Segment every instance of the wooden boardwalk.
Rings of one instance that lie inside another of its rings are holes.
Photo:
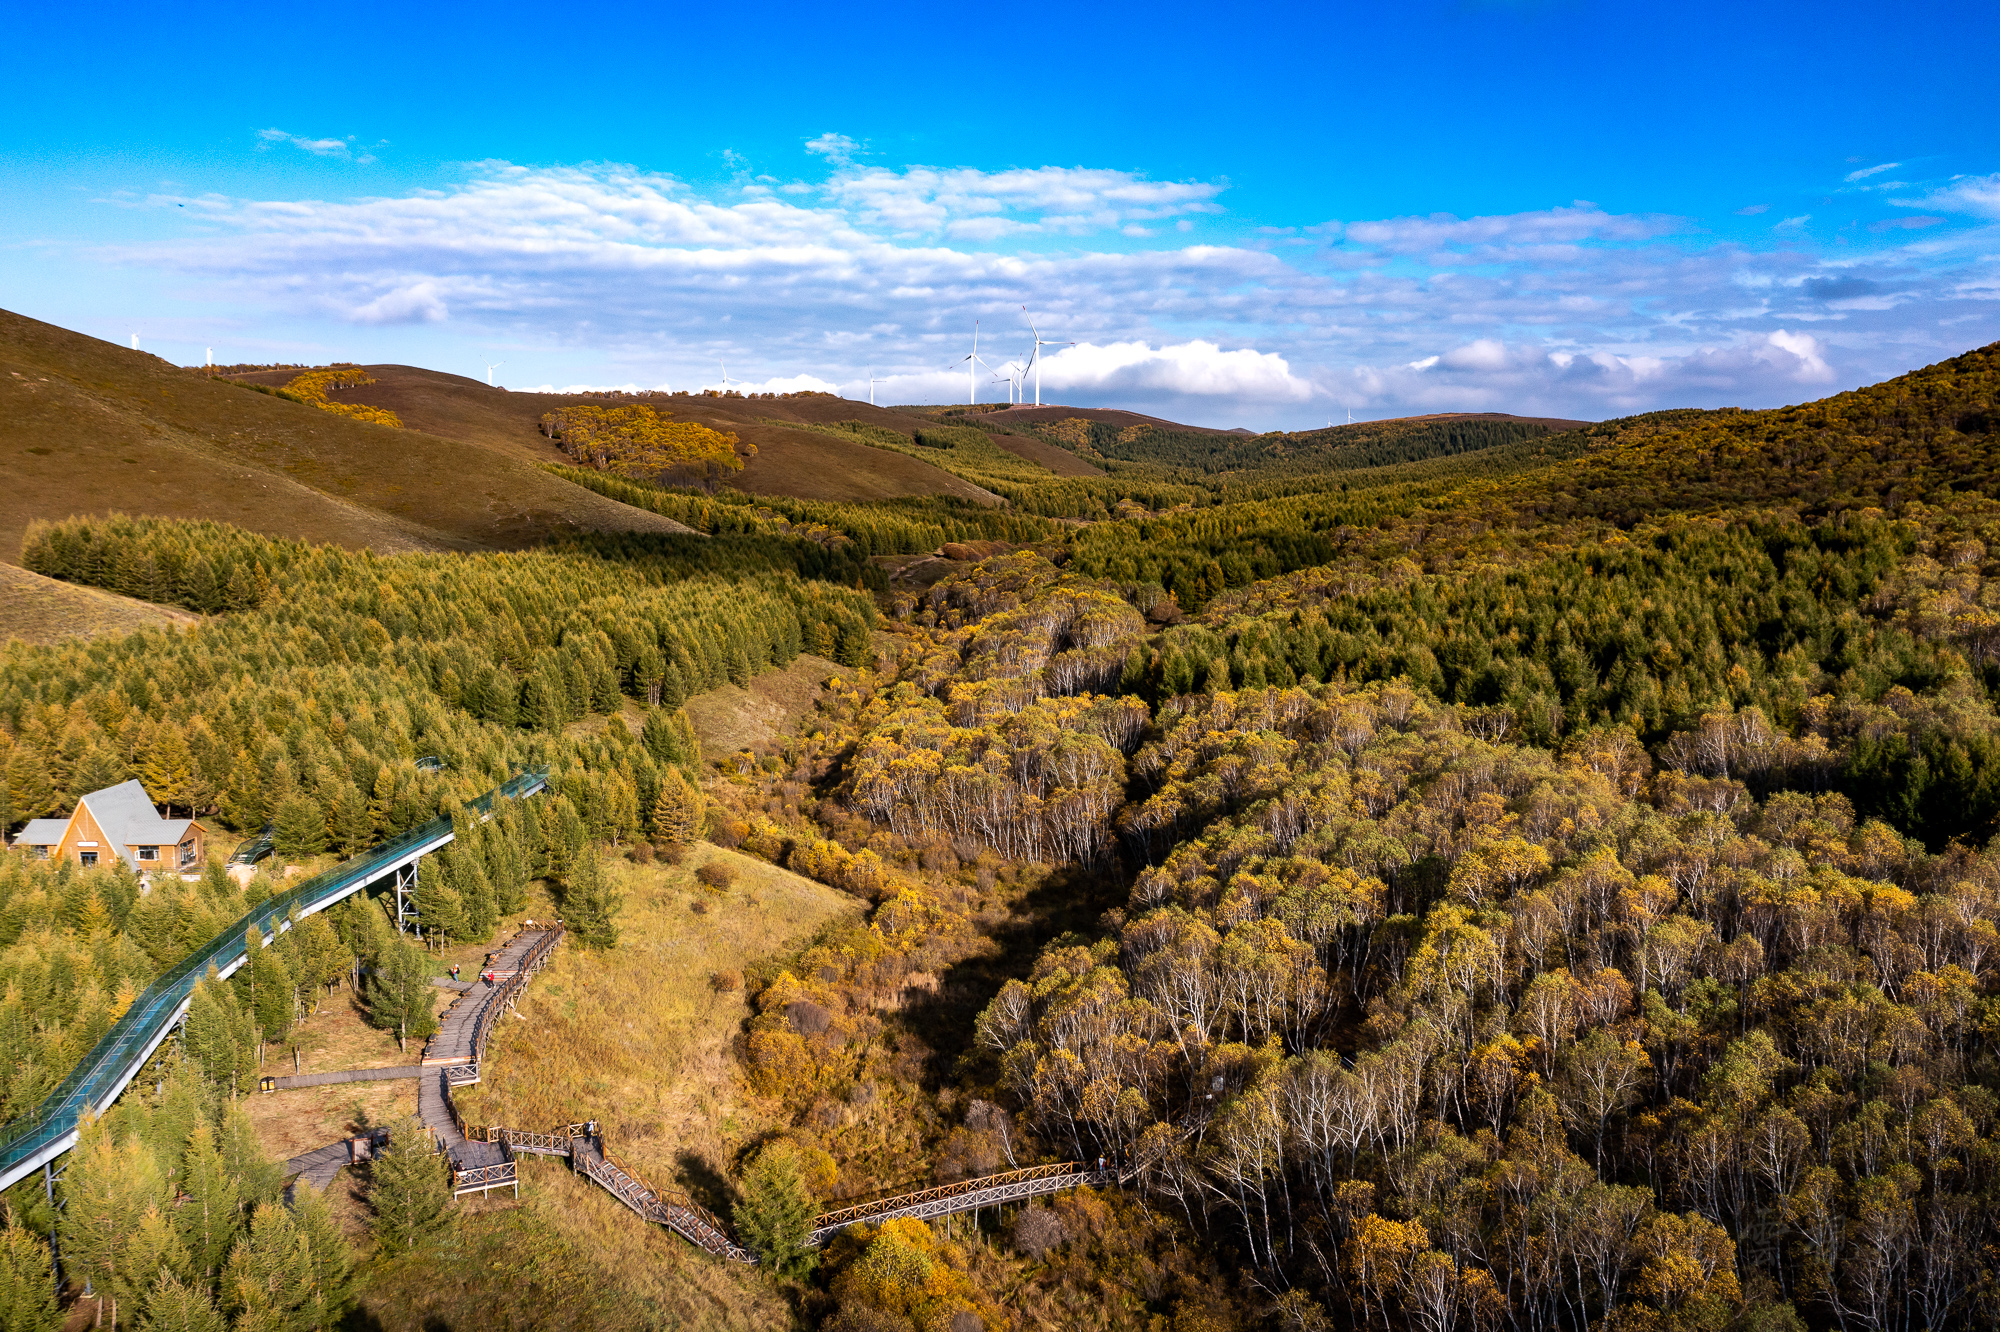
[[[391,1066],[291,1075],[271,1078],[272,1090],[283,1090],[328,1085],[372,1081],[407,1079],[418,1077],[424,1070],[418,1065],[396,1065]]]
[[[452,1102],[452,1087],[475,1084],[495,1017],[509,1010],[564,935],[561,929],[522,931],[499,950],[492,964],[494,982],[478,981],[456,1001],[425,1050],[420,1083],[420,1114],[449,1161],[455,1195],[519,1186],[517,1153],[567,1158],[573,1171],[596,1183],[645,1220],[668,1228],[715,1257],[746,1263],[757,1261],[725,1222],[677,1191],[654,1189],[609,1153],[597,1122],[570,1124],[545,1132],[496,1126],[466,1127]],[[809,1241],[817,1247],[845,1228],[900,1217],[928,1218],[992,1207],[1082,1186],[1126,1184],[1140,1173],[1143,1163],[1119,1167],[1071,1162],[1024,1168],[846,1205],[815,1217]],[[336,1144],[320,1151],[331,1161]]]
[[[296,1188],[302,1185],[314,1191],[324,1190],[342,1167],[368,1158],[389,1140],[388,1129],[377,1129],[356,1138],[345,1138],[287,1160],[283,1168],[284,1175],[294,1177],[286,1187],[285,1198],[288,1204],[294,1201]]]
[[[519,1184],[507,1145],[466,1136],[451,1099],[451,1086],[477,1083],[479,1065],[494,1019],[512,1007],[532,973],[544,964],[563,934],[559,928],[519,932],[496,952],[487,970],[494,979],[473,981],[445,1013],[438,1031],[425,1046],[419,1080],[419,1115],[451,1162],[455,1192],[472,1192]]]

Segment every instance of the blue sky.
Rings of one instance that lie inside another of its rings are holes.
[[[0,126],[0,305],[181,361],[401,361],[528,386],[716,384],[829,388],[886,402],[964,400],[966,377],[949,371],[981,322],[981,400],[1006,397],[992,377],[1028,349],[1022,304],[1066,347],[1044,350],[1045,400],[1131,407],[1204,424],[1288,427],[1428,411],[1491,410],[1596,418],[1674,405],[1779,405],[1870,382],[2000,338],[2000,8],[1989,4],[1412,3],[1379,6],[729,7],[234,10],[70,9],[16,14],[9,114]]]

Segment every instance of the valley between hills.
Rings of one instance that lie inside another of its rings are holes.
[[[1095,407],[876,407],[827,395],[538,395],[401,365],[185,368],[12,314],[0,314],[0,825],[0,1102],[17,1148],[156,986],[221,939],[243,965],[192,980],[187,1014],[111,1102],[78,1116],[60,1181],[28,1173],[6,1190],[0,1316],[7,1326],[821,1328],[834,1332],[1307,1329],[1942,1329],[1990,1324],[2000,1301],[2000,413],[2000,344],[1869,387],[1775,410],[1675,410],[1598,422],[1471,412],[1253,435]],[[266,1078],[411,1067],[505,941],[561,917],[563,942],[492,1028],[460,1118],[545,1134],[585,1123],[635,1177],[716,1219],[758,1262],[721,1262],[553,1159],[522,1157],[514,1190],[456,1195],[409,1076],[264,1089]],[[164,826],[204,830],[199,860],[165,867],[38,838],[136,781]],[[1091,1181],[975,1210],[883,1217],[814,1242],[814,1220],[857,1203],[1069,1163],[1096,1164]],[[448,828],[401,903],[388,880],[245,943],[243,920],[402,837]],[[298,1160],[356,1137],[378,1145],[315,1188]],[[539,774],[532,796],[475,803],[519,774]]]

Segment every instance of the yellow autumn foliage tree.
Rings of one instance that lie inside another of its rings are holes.
[[[643,404],[620,406],[578,405],[543,415],[541,429],[575,460],[596,469],[631,476],[649,477],[680,468],[696,467],[711,471],[742,469],[744,457],[755,456],[755,447],[742,443],[734,433],[718,431],[695,422],[672,420],[672,414]]]
[[[328,412],[364,422],[402,428],[403,423],[396,413],[387,409],[355,403],[342,403],[329,400],[326,395],[329,390],[358,387],[374,384],[376,380],[358,368],[335,368],[307,372],[293,378],[281,390],[284,394]]]
[[[941,1242],[926,1223],[913,1218],[894,1218],[863,1234],[860,1255],[844,1267],[832,1285],[844,1308],[858,1305],[904,1317],[921,1332],[954,1332],[963,1313],[977,1314],[989,1328],[1006,1322],[988,1295],[977,1286],[965,1268],[967,1259],[957,1245]]]

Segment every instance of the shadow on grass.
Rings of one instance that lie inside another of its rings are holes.
[[[676,1154],[677,1178],[688,1196],[699,1205],[720,1216],[727,1216],[734,1206],[734,1194],[728,1179],[713,1167],[711,1163],[692,1151],[684,1150]]]
[[[1009,917],[987,935],[997,949],[953,964],[941,973],[937,990],[912,1001],[901,1012],[902,1024],[923,1040],[930,1052],[922,1070],[925,1089],[933,1093],[968,1070],[961,1063],[982,1057],[973,1040],[976,1019],[1008,979],[1025,979],[1043,948],[1052,940],[1070,933],[1092,937],[1103,912],[1124,902],[1129,892],[1128,876],[1115,864],[1096,869],[1072,865],[1055,868],[1036,888],[1016,899]],[[974,1080],[989,1081],[990,1073]]]

